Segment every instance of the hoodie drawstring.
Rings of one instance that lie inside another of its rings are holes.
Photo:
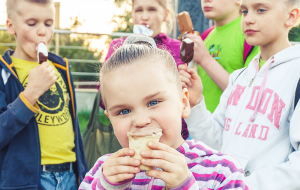
[[[257,103],[253,114],[250,118],[250,122],[253,122],[255,119],[256,115],[258,111],[259,106],[261,102],[261,100],[263,93],[266,82],[268,70],[269,70],[269,66],[273,63],[274,63],[274,57],[272,57],[266,68],[266,69],[263,81],[261,85],[259,90]],[[259,64],[256,58],[254,62],[255,66],[258,66]]]

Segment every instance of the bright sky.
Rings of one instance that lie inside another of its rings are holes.
[[[85,20],[82,25],[83,26],[78,28],[78,32],[101,33],[111,33],[115,25],[111,23],[111,18],[112,20],[113,15],[118,13],[123,10],[118,8],[114,5],[114,0],[53,0],[56,2],[61,2],[60,13],[60,26],[63,30],[63,28],[69,28],[72,23],[70,17],[74,18],[78,15],[78,20],[81,21]],[[7,17],[5,4],[6,0],[0,0],[0,25],[5,25],[6,19]],[[93,42],[91,45],[93,48],[102,49],[107,49],[104,45],[106,38],[101,39]]]
[[[71,23],[70,17],[75,18],[77,15],[80,21],[86,20],[85,21],[82,28],[79,28],[79,32],[105,33],[110,33],[114,27],[110,23],[113,15],[120,11],[115,5],[113,0],[53,0],[56,2],[61,2],[60,19],[60,27],[65,28],[69,27]],[[6,17],[7,19],[6,13],[5,0],[0,0],[0,25],[5,25]]]

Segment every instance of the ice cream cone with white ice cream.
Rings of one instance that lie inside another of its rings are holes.
[[[142,158],[141,154],[140,156],[140,151],[150,149],[147,145],[148,142],[150,141],[154,141],[159,142],[160,138],[162,135],[162,129],[158,128],[150,127],[145,127],[141,128],[138,128],[131,132],[127,132],[127,136],[129,140],[129,148],[134,149],[135,151],[135,155],[132,157],[141,160]],[[143,165],[140,165],[140,169],[148,171],[153,169],[155,168]]]

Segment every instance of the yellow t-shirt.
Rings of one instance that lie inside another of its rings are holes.
[[[59,164],[69,162],[75,162],[76,160],[75,152],[73,150],[75,146],[74,141],[74,133],[73,129],[72,118],[69,111],[68,102],[68,97],[67,88],[65,83],[61,75],[55,67],[52,62],[48,60],[49,64],[53,67],[56,73],[57,79],[55,84],[38,99],[37,104],[40,107],[41,111],[35,115],[38,126],[39,136],[40,140],[41,154],[41,165],[54,164]],[[27,87],[28,79],[28,72],[40,64],[36,62],[31,62],[11,57],[13,63],[18,75],[20,81],[25,88]]]

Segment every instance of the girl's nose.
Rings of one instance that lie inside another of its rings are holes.
[[[250,25],[254,23],[255,22],[252,14],[248,12],[246,15],[243,15],[242,22],[244,22],[246,25]]]
[[[134,127],[141,128],[146,126],[151,123],[151,118],[144,114],[140,114],[136,116],[135,117],[133,123]]]
[[[143,11],[142,18],[142,20],[148,20],[149,18],[149,13],[148,15],[147,11]]]

